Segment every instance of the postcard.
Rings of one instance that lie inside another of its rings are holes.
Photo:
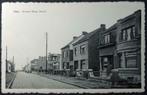
[[[144,56],[145,48],[145,6],[143,2],[70,2],[66,3],[60,2],[39,2],[41,3],[33,2],[2,2],[2,9],[1,29],[2,39],[2,58],[1,70],[2,74],[1,83],[2,93],[112,93],[110,92],[116,93],[141,92],[145,91],[144,86],[145,88],[145,54]]]

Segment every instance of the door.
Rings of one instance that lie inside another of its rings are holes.
[[[78,70],[78,61],[74,61],[74,72],[77,68]]]

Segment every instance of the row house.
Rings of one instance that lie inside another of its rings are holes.
[[[116,59],[116,38],[117,28],[117,24],[115,24],[113,25],[109,28],[104,31],[100,31],[99,38],[99,43],[98,47],[99,51],[99,56],[100,72],[100,76],[102,77],[106,77],[110,75],[111,73],[111,71],[114,67],[114,63]]]
[[[88,33],[86,32],[81,32],[83,33],[79,36],[74,36],[72,41],[67,44],[67,45],[62,48],[61,47],[62,61],[62,69],[68,71],[69,70],[73,70],[74,68],[73,55],[73,44],[77,42],[78,41]]]
[[[121,78],[131,81],[135,81],[136,82],[140,81],[141,69],[141,11],[139,10],[132,14],[122,19],[118,20],[116,24],[113,25],[105,31],[101,31],[100,33],[99,40],[100,42],[98,47],[99,51],[100,70],[101,74],[100,72],[101,77],[108,77],[110,76],[112,72],[118,72]]]
[[[74,49],[73,53],[74,59],[73,57],[74,61],[74,70],[76,70],[78,74],[78,71],[80,75],[78,76],[82,76],[84,71],[95,71],[93,72],[97,71],[98,72],[94,74],[97,75],[99,75],[99,67],[100,69],[99,62],[99,58],[98,60],[99,56],[98,50],[97,48],[99,41],[98,39],[99,33],[100,32],[105,30],[105,25],[103,24],[101,24],[100,28],[97,29],[89,33],[88,33],[81,39],[75,43],[73,45],[73,49]]]
[[[125,78],[130,81],[135,81],[136,79],[136,82],[142,80],[140,79],[141,71],[141,10],[138,10],[132,14],[122,19],[118,20],[117,25],[118,23],[118,28],[116,42],[117,42],[116,47],[117,63],[115,68],[123,78]]]

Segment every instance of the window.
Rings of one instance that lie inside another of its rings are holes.
[[[136,68],[137,66],[136,57],[128,57],[127,60],[127,68]]]
[[[135,38],[136,34],[135,30],[135,26],[133,26],[131,31],[132,33],[132,39]]]
[[[74,48],[74,53],[76,57],[77,54],[77,48]]]
[[[128,28],[127,31],[127,36],[128,34],[127,39],[127,40],[131,40],[131,28]]]
[[[110,34],[104,36],[104,40],[105,44],[110,43]]]
[[[122,40],[126,40],[126,30],[123,30],[122,33]]]
[[[66,57],[68,57],[68,51],[66,51]]]
[[[69,69],[69,63],[67,61],[66,65],[66,69]]]
[[[131,27],[123,29],[121,33],[121,38],[120,36],[121,40],[120,38],[121,41],[127,40],[128,41],[134,39],[136,35],[135,28],[135,26],[131,26]]]
[[[85,45],[81,45],[83,46],[80,46],[80,54],[85,54]]]
[[[130,52],[126,52],[126,67],[129,68],[136,68],[137,66],[137,55],[136,51],[128,51]]]
[[[64,50],[62,53],[63,59],[65,56],[64,52],[65,54]]]

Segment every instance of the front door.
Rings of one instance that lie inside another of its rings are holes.
[[[111,71],[113,68],[113,56],[106,56],[102,57],[102,61],[101,59],[102,63],[102,76],[108,76],[111,72]]]
[[[74,61],[74,72],[77,68],[78,70],[78,61]]]

